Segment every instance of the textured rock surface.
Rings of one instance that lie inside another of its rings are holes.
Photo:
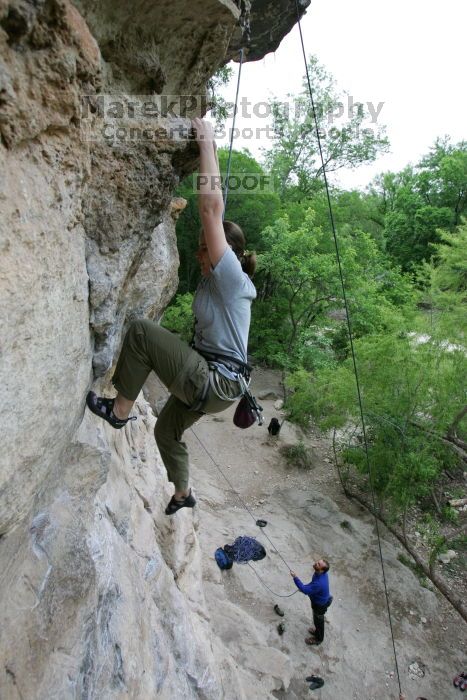
[[[229,55],[233,60],[237,60],[237,54],[241,47],[245,47],[245,61],[260,60],[268,53],[277,49],[284,36],[292,29],[297,20],[297,8],[294,0],[250,0],[239,0],[239,5],[242,9],[242,20],[239,27],[235,30],[229,44]],[[301,18],[312,0],[298,0],[298,11]],[[246,40],[249,34],[249,41]]]
[[[40,489],[80,422],[82,410],[75,397],[82,397],[91,377],[92,348],[89,331],[88,280],[85,259],[85,235],[82,224],[80,193],[84,176],[84,165],[75,144],[58,137],[49,142],[29,142],[16,150],[0,149],[1,192],[0,203],[2,226],[0,266],[1,270],[1,376],[2,395],[1,416],[3,449],[0,454],[0,532],[4,532],[24,514],[34,494]]]
[[[174,186],[195,166],[196,148],[183,137],[169,138],[169,130],[190,124],[177,113],[160,120],[163,128],[147,137],[103,138],[106,94],[125,106],[125,114],[113,121],[126,134],[145,125],[127,111],[133,95],[166,92],[205,96],[205,80],[226,61],[240,11],[230,0],[154,2],[39,0],[0,0],[0,306],[1,336],[0,569],[0,698],[30,700],[78,698],[228,698],[249,697],[240,684],[235,660],[213,632],[202,589],[198,538],[190,513],[169,522],[162,512],[170,491],[152,439],[153,419],[143,404],[141,421],[120,433],[110,434],[83,412],[84,396],[96,377],[101,377],[96,389],[109,389],[108,379],[126,324],[135,316],[159,317],[176,288],[178,258],[173,224],[184,203],[173,199]],[[272,660],[263,659],[265,670]]]
[[[0,650],[0,697],[7,699],[19,697],[41,700],[88,698],[237,698],[238,678],[227,651],[216,648],[201,584],[202,577],[200,548],[191,511],[169,521],[162,511],[170,493],[151,435],[155,420],[145,405],[137,423],[119,433],[109,428],[96,428],[94,418],[88,414],[54,474],[55,487],[37,497],[31,519],[25,520],[1,542],[2,561],[9,562],[1,577],[2,643]]]

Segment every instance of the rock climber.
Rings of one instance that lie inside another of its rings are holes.
[[[199,147],[200,158],[198,200],[202,227],[196,256],[200,266],[202,277],[194,296],[195,331],[192,346],[151,320],[143,319],[132,322],[126,334],[112,380],[118,393],[115,398],[99,397],[90,390],[85,401],[90,410],[118,430],[129,422],[132,407],[150,371],[154,371],[170,392],[170,396],[158,417],[155,428],[155,438],[170,481],[174,483],[175,491],[165,510],[169,516],[184,507],[193,508],[196,502],[189,484],[189,459],[186,445],[182,440],[183,433],[204,415],[223,411],[242,394],[238,377],[248,375],[247,348],[252,302],[257,293],[251,279],[256,267],[256,254],[247,252],[244,234],[237,224],[222,219],[224,208],[217,152],[212,124],[198,117],[192,121],[193,132]]]
[[[298,589],[310,598],[313,615],[314,628],[309,628],[310,636],[305,639],[306,644],[311,645],[317,645],[321,644],[324,638],[324,626],[325,614],[334,599],[330,596],[328,575],[329,567],[329,562],[322,558],[314,562],[313,566],[314,572],[311,582],[307,584],[303,584],[293,571],[289,571]]]

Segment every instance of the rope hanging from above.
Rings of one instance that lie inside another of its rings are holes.
[[[232,125],[230,137],[229,152],[227,166],[227,170],[224,191],[224,209],[222,217],[224,221],[227,202],[229,185],[229,181],[231,166],[231,162],[236,119],[238,107],[238,100],[241,77],[242,66],[243,64],[244,50],[242,46],[240,50],[239,68],[238,72],[236,93]]]
[[[321,141],[320,132],[310,79],[301,25],[298,0],[295,0],[296,11],[302,51],[305,67],[307,84],[315,127],[318,146],[321,161],[331,227],[333,236],[345,311],[351,353],[361,420],[365,457],[367,467],[372,498],[379,552],[386,603],[396,671],[400,694],[402,691],[394,635],[388,591],[378,522],[373,477],[369,456],[367,436],[358,370],[356,361],[350,315],[341,262],[340,252],[334,219]]]

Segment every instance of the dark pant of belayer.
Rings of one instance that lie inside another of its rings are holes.
[[[314,635],[315,639],[318,644],[322,642],[324,638],[325,614],[331,603],[324,605],[319,605],[311,603],[312,610],[313,614],[313,622],[315,629]]]

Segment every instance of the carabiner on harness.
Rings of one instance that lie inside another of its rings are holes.
[[[250,410],[253,414],[257,421],[259,426],[263,425],[264,419],[262,414],[263,408],[257,403],[256,399],[252,394],[249,388],[249,385],[241,375],[239,375],[238,380],[241,387],[243,396],[246,400],[248,404]]]

